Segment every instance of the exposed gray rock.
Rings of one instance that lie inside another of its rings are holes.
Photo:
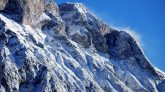
[[[4,10],[8,1],[9,0],[0,0],[0,10]]]
[[[39,27],[38,22],[42,22],[40,21],[41,17],[43,18],[42,14],[43,15],[45,13],[50,16],[53,17],[51,21],[49,19],[49,22],[53,23],[50,25],[52,25],[56,26],[57,24],[62,25],[58,19],[59,15],[59,11],[57,6],[55,2],[54,4],[54,0],[4,0],[0,1],[3,2],[0,4],[4,5],[1,7],[6,7],[0,9],[1,11],[4,15],[21,23],[24,24],[32,26]],[[59,24],[57,21],[55,20],[58,20]],[[14,16],[9,16],[12,15]]]
[[[134,92],[163,92],[165,73],[153,67],[146,58],[134,39],[126,32],[113,29],[101,21],[83,5],[79,3],[64,3],[59,5],[59,10],[58,7],[53,0],[14,0],[4,1],[0,0],[0,11],[1,9],[0,18],[0,91],[5,92]],[[21,22],[17,20],[22,20]]]
[[[107,48],[108,49],[106,44],[106,40],[103,35],[109,32],[110,32],[110,28],[105,24],[99,20],[91,13],[89,11],[83,4],[79,3],[73,4],[75,3],[63,3],[59,5],[60,13],[62,18],[65,22],[67,35],[73,40],[79,43],[85,47],[89,47],[93,45],[99,51],[103,52],[107,52]]]
[[[158,77],[156,78],[161,78],[162,76],[163,75],[159,75],[157,76],[158,73],[154,70],[154,68],[146,58],[143,53],[142,51],[135,40],[127,33],[123,31],[114,31],[105,35],[107,41],[106,41],[110,51],[109,51],[112,58],[126,60],[124,59],[134,58],[137,63],[138,64],[147,71],[151,73],[153,75]]]

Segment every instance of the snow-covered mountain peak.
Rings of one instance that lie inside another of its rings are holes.
[[[81,13],[87,13],[88,11],[88,9],[81,3],[73,3],[65,2],[67,3],[63,3],[58,6],[61,7],[63,11],[73,11],[71,12],[76,11],[77,11]]]
[[[76,92],[145,92],[164,92],[165,76],[163,72],[156,68],[149,62],[133,37],[128,33],[124,31],[119,31],[112,28],[100,20],[86,8],[83,4],[75,3],[63,3],[57,6],[54,0],[1,0],[0,3],[0,24],[0,91],[5,92]]]

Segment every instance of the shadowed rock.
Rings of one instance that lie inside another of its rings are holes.
[[[22,24],[27,24],[32,26],[35,25],[36,25],[36,23],[39,19],[40,15],[45,12],[50,13],[54,16],[58,17],[59,16],[58,9],[58,8],[54,2],[54,0],[2,0],[1,2],[0,0],[0,4],[2,4],[2,6],[0,8],[1,12],[7,14],[11,15],[15,15],[16,18],[17,16],[19,20],[17,21],[24,23]]]
[[[79,92],[134,92],[157,92],[163,90],[165,76],[163,72],[155,68],[146,58],[144,54],[132,36],[126,32],[113,29],[101,21],[93,14],[81,3],[63,3],[59,5],[59,10],[54,1],[55,0],[4,0],[0,2],[0,11],[1,9],[0,18],[0,91],[5,92]]]
[[[110,28],[105,24],[96,18],[94,14],[90,13],[89,11],[83,4],[79,3],[63,3],[59,5],[60,13],[60,14],[62,18],[65,22],[66,27],[66,31],[67,35],[73,39],[75,41],[79,43],[85,47],[89,47],[93,45],[99,51],[103,52],[107,52],[108,47],[107,49],[106,41],[104,37],[104,34],[109,32],[110,30]]]

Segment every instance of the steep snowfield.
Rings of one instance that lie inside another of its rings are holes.
[[[64,3],[59,5],[60,16],[56,16],[46,12],[42,13],[38,18],[36,22],[35,26],[33,26],[16,22],[14,19],[6,17],[4,13],[0,14],[0,91],[5,92],[57,92],[125,92],[163,92],[164,83],[165,76],[163,72],[153,67],[145,57],[133,38],[127,33],[123,31],[118,31],[110,28],[110,27],[99,20],[92,14],[82,4],[76,3]],[[52,3],[52,1],[48,1],[47,4]]]

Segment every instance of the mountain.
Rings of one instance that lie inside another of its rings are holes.
[[[63,3],[57,6],[54,0],[0,0],[0,91],[3,92],[164,92],[165,88],[165,73],[153,66],[145,56],[142,50],[137,43],[137,41],[128,33],[124,31],[114,29],[100,20],[81,3]]]

